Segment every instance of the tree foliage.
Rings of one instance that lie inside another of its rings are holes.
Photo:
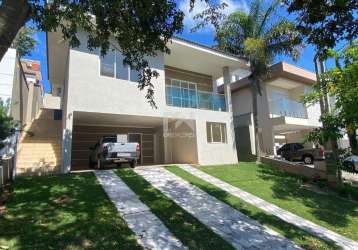
[[[10,135],[12,131],[14,126],[12,118],[9,115],[9,102],[4,102],[0,97],[0,141],[4,140],[5,139]]]
[[[36,40],[32,37],[35,31],[34,29],[24,26],[19,31],[14,40],[12,45],[16,50],[19,57],[22,57],[30,54],[36,44]]]
[[[124,56],[124,63],[141,72],[138,88],[148,88],[147,97],[150,103],[154,105],[153,92],[154,87],[151,81],[153,77],[157,77],[158,73],[150,68],[147,58],[154,56],[159,52],[169,53],[167,43],[174,34],[181,31],[183,27],[183,12],[178,9],[175,0],[153,0],[149,1],[135,0],[118,0],[114,1],[102,0],[84,0],[80,1],[70,0],[53,0],[46,4],[41,0],[3,0],[0,9],[0,44],[0,59],[3,55],[4,49],[10,46],[17,32],[26,22],[31,21],[37,30],[48,32],[58,30],[62,32],[64,39],[73,47],[79,46],[78,31],[83,30],[88,34],[87,46],[89,49],[100,48],[104,55],[110,46],[111,38],[119,46]],[[190,0],[192,6],[195,0]]]
[[[321,121],[328,125],[327,129],[320,128],[313,131],[308,139],[313,140],[317,140],[326,141],[330,139],[336,139],[341,138],[346,131],[350,138],[350,142],[353,153],[358,153],[356,131],[358,128],[358,40],[356,40],[342,50],[338,52],[331,50],[327,53],[327,56],[335,58],[336,63],[336,67],[330,70],[321,76],[320,82],[325,83],[325,87],[329,96],[334,100],[334,109],[329,113],[321,117]],[[323,93],[322,88],[319,84],[315,84],[312,92],[303,97],[303,101],[307,104],[318,103],[322,97]]]
[[[298,29],[307,37],[308,43],[316,45],[319,51],[323,51],[329,48],[334,48],[337,43],[343,40],[347,40],[350,41],[358,37],[358,0],[284,0],[288,5],[288,11],[296,14],[298,25]]]

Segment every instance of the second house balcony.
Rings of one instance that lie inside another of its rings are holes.
[[[189,84],[188,88],[179,87],[173,86],[166,86],[166,101],[167,105],[172,106],[185,108],[189,108],[202,109],[216,111],[226,111],[226,103],[224,95],[211,92],[201,91],[197,90],[193,84],[192,88]]]
[[[271,118],[282,117],[291,117],[295,118],[308,119],[307,110],[305,106],[301,103],[295,100],[290,99],[286,98],[280,98],[282,99],[278,99],[269,101],[270,113]]]

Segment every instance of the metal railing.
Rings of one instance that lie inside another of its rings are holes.
[[[289,99],[285,99],[283,98],[281,99],[273,100],[269,102],[270,112],[272,118],[275,117],[280,117],[285,116],[290,117],[307,119],[308,118],[307,111],[306,107],[301,103],[297,101]]]
[[[178,107],[189,108],[203,109],[217,111],[226,111],[226,103],[224,95],[218,94],[211,92],[202,91],[198,91],[194,89],[187,89],[178,87],[170,86],[166,86],[166,101],[167,105],[172,106]]]

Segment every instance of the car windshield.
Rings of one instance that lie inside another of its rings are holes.
[[[117,137],[115,136],[106,136],[105,138],[104,136],[102,142],[105,143],[113,143],[117,142]]]

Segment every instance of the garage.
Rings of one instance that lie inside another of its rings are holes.
[[[94,146],[103,136],[122,134],[126,134],[129,142],[138,142],[141,147],[141,156],[137,165],[145,165],[169,163],[197,163],[197,152],[195,128],[195,121],[188,121],[167,119],[156,117],[137,116],[84,112],[74,112],[72,135],[71,160],[71,170],[81,170],[89,168],[90,147]]]

